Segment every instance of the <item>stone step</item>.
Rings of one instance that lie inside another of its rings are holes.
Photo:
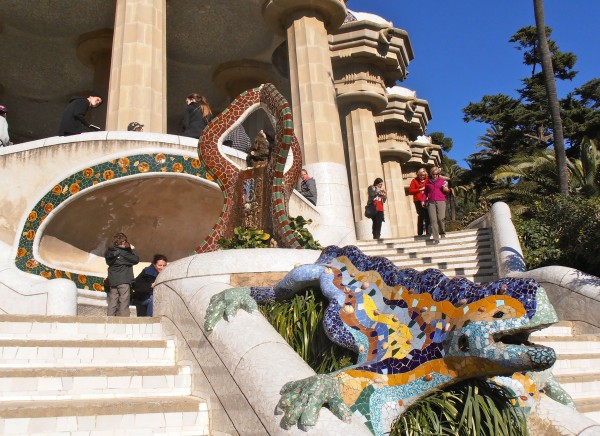
[[[585,415],[589,418],[594,420],[600,423],[600,396],[595,398],[588,398],[576,400],[575,403],[577,410]]]
[[[458,246],[454,245],[442,245],[441,243],[438,245],[430,245],[419,247],[410,248],[404,247],[375,250],[367,252],[370,254],[376,252],[378,256],[382,256],[387,258],[394,257],[401,259],[402,258],[419,258],[426,255],[430,257],[436,256],[439,257],[448,257],[466,255],[492,254],[492,248],[490,244],[482,244],[462,245]]]
[[[561,321],[544,329],[537,331],[531,333],[530,338],[547,337],[567,337],[572,336],[573,323],[568,321]]]
[[[600,353],[584,353],[582,354],[557,354],[557,360],[553,367],[552,372],[555,376],[579,374],[587,374],[597,372],[600,367]]]
[[[138,318],[108,317],[34,316],[0,315],[0,340],[17,338],[24,339],[67,340],[85,339],[98,340],[108,337],[114,340],[157,339],[163,338],[163,331],[160,322],[157,318],[142,317]]]
[[[557,380],[561,385],[571,396],[574,400],[586,398],[600,398],[600,372],[592,372],[594,373],[563,375],[556,376]],[[597,371],[600,368],[596,368]]]
[[[439,248],[440,246],[449,245],[457,246],[466,245],[476,245],[482,243],[491,244],[491,237],[484,235],[467,235],[460,237],[452,237],[448,236],[440,239],[440,244],[434,244],[432,237],[418,237],[414,240],[403,241],[391,239],[387,239],[366,241],[359,241],[356,245],[365,253],[370,251],[382,249],[405,248],[413,248],[434,246]]]
[[[79,366],[158,366],[173,365],[175,361],[175,340],[25,340],[0,340],[0,368],[22,367]]]
[[[495,261],[492,255],[488,255],[486,256],[462,256],[443,258],[439,258],[433,259],[429,257],[425,257],[414,259],[402,259],[398,260],[393,257],[388,259],[395,264],[404,268],[416,268],[420,267],[441,269],[458,268],[486,267],[493,268],[495,265]]]
[[[457,276],[469,278],[470,277],[497,277],[494,267],[479,267],[475,266],[473,267],[461,267],[437,268],[448,277],[452,278]],[[423,265],[415,267],[413,268],[418,271],[423,271],[432,267]],[[400,265],[396,265],[401,269],[405,267]]]
[[[600,354],[600,335],[592,335],[580,335],[568,337],[564,336],[540,336],[535,338],[535,343],[554,348],[557,354],[564,355],[588,353],[596,353]]]
[[[200,398],[185,396],[187,397],[159,397],[100,399],[73,401],[16,401],[8,403],[0,403],[0,434],[7,436],[20,435],[36,436],[54,434],[59,435],[117,435],[132,434],[143,435],[160,434],[183,435],[209,435],[209,415],[207,403]]]
[[[381,243],[398,243],[402,244],[414,241],[421,241],[432,237],[428,235],[419,236],[415,235],[411,236],[396,238],[383,238],[378,240],[370,239],[360,240],[356,242],[358,247]],[[480,236],[487,237],[491,237],[492,234],[490,229],[475,229],[471,230],[466,230],[447,232],[446,235],[446,239],[453,239],[470,238]]]
[[[0,368],[0,404],[9,401],[55,400],[75,400],[97,398],[118,398],[148,396],[156,397],[163,396],[187,396],[191,394],[191,369],[187,367],[172,366],[158,367],[119,367],[107,366],[103,367],[21,368]]]

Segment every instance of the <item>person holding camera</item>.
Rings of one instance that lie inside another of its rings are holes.
[[[117,233],[113,238],[113,246],[109,247],[105,254],[105,260],[108,266],[108,280],[110,287],[107,302],[108,303],[107,316],[130,317],[130,312],[129,308],[131,289],[131,285],[134,281],[133,269],[132,266],[140,262],[137,254],[134,250],[134,246],[128,242],[127,237],[124,233]]]
[[[383,187],[383,180],[380,178],[376,178],[372,186],[368,186],[368,198],[367,205],[374,205],[376,210],[375,215],[371,218],[373,222],[372,225],[372,233],[374,239],[380,239],[382,223],[384,222],[384,204],[387,200],[387,195],[386,191]]]
[[[433,167],[430,171],[430,177],[426,183],[425,192],[425,199],[427,203],[427,208],[431,225],[434,244],[440,244],[440,237],[445,238],[445,229],[444,222],[446,210],[446,196],[450,191],[447,180],[440,176],[441,172],[440,167]]]

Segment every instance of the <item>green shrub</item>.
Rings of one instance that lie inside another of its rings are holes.
[[[322,324],[325,308],[329,302],[309,289],[306,293],[296,295],[291,301],[274,303],[260,306],[260,311],[270,323],[294,350],[318,373],[329,373],[353,364],[356,357],[354,353],[333,343],[326,335]]]
[[[442,435],[473,436],[520,436],[527,435],[527,422],[522,410],[511,405],[511,398],[503,388],[480,379],[471,379],[453,385],[443,390],[436,391],[412,405],[397,419],[392,428],[390,436],[425,436]]]
[[[294,232],[294,235],[299,244],[304,248],[309,249],[321,250],[323,248],[319,242],[315,240],[312,234],[305,226],[311,224],[313,220],[306,220],[302,215],[295,217],[289,217],[290,221],[290,226]]]
[[[535,202],[524,215],[514,217],[515,226],[519,235],[528,269],[532,269],[549,265],[560,265],[575,268],[593,275],[600,276],[600,198],[587,199],[581,196],[557,196],[549,198],[543,202]]]
[[[248,229],[244,229],[241,227],[234,227],[234,236],[229,239],[221,238],[218,243],[222,249],[253,248],[268,248],[269,246],[270,235],[262,230]]]

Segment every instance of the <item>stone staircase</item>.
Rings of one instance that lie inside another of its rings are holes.
[[[191,396],[191,371],[189,367],[177,366],[175,359],[175,341],[164,337],[160,322],[155,318],[59,317],[0,315],[0,435],[129,435],[134,434],[209,435],[209,415],[207,403],[199,398]]]
[[[550,327],[532,334],[530,339],[536,343],[554,348],[557,354],[557,360],[553,368],[553,374],[562,387],[571,395],[579,412],[600,423],[600,334],[573,335],[573,326],[571,322],[560,322]]]
[[[474,229],[446,233],[446,238],[441,239],[440,244],[434,245],[430,237],[418,236],[399,238],[388,238],[380,240],[368,240],[360,241],[356,244],[365,254],[381,256],[388,258],[401,268],[413,268],[420,271],[430,268],[435,268],[440,270],[449,277],[461,276],[478,283],[493,281],[498,278],[496,262],[493,245],[493,238],[490,229]]]

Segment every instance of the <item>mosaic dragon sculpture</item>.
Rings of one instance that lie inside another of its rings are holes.
[[[432,391],[468,378],[503,376],[499,381],[510,383],[510,376],[517,372],[546,370],[555,363],[555,350],[528,342],[527,335],[559,320],[543,288],[533,280],[507,278],[483,285],[477,285],[464,278],[447,278],[438,270],[431,269],[421,272],[411,269],[398,269],[390,260],[380,257],[369,257],[353,246],[342,247],[331,246],[326,248],[314,264],[297,266],[273,287],[233,288],[213,296],[206,313],[205,328],[210,332],[224,315],[228,319],[240,308],[250,311],[257,310],[257,303],[287,300],[308,287],[319,289],[329,301],[324,318],[325,331],[332,341],[359,354],[356,364],[330,374],[316,375],[307,379],[288,383],[282,389],[278,410],[284,414],[281,425],[285,428],[295,425],[309,427],[315,424],[321,407],[325,402],[340,419],[348,420],[352,414],[359,416],[375,435],[382,435],[388,432],[393,422],[411,404]]]

